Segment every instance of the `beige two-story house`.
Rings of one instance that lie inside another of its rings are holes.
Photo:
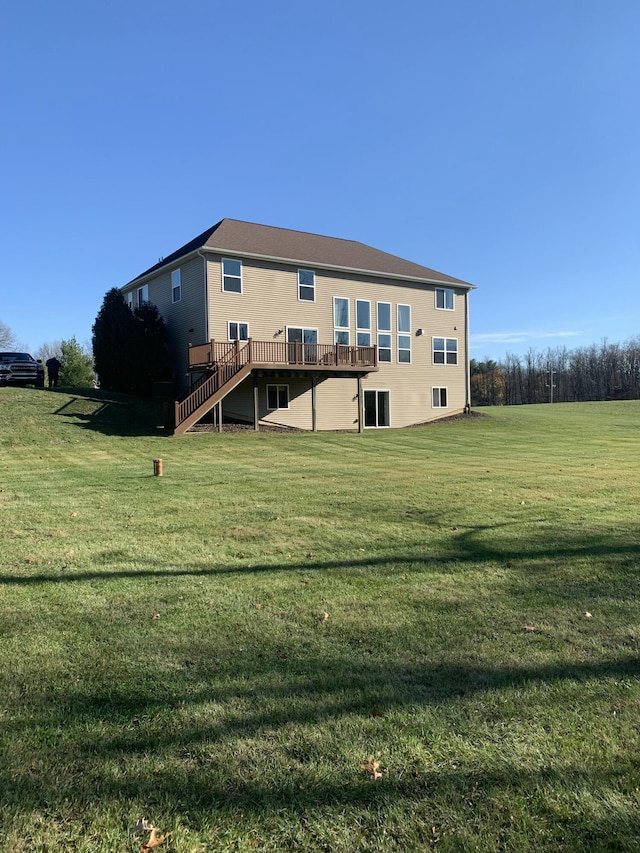
[[[173,431],[183,433],[205,417],[220,425],[225,419],[311,430],[357,430],[407,426],[463,412],[469,405],[469,283],[357,242],[228,219],[224,219],[122,287],[124,295],[131,307],[146,301],[156,304],[167,325],[177,394],[173,412]]]

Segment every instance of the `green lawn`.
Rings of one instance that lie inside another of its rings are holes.
[[[212,433],[165,438],[146,407],[109,395],[1,388],[0,401],[0,851],[138,851],[150,836],[128,834],[142,816],[170,835],[158,851],[418,851],[640,850],[640,575],[639,570],[640,402],[598,403],[488,409],[484,416],[410,429],[347,434]],[[153,459],[163,458],[164,477],[153,477]],[[362,766],[377,761],[381,779]]]

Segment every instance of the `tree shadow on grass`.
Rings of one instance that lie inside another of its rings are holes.
[[[130,802],[143,803],[150,814],[206,827],[214,811],[219,819],[238,820],[286,813],[297,822],[317,811],[340,818],[373,810],[378,822],[400,812],[425,840],[434,823],[443,831],[454,825],[480,826],[486,820],[491,831],[513,832],[512,810],[529,813],[547,838],[571,842],[569,849],[633,849],[598,845],[603,841],[629,841],[640,828],[633,790],[640,764],[634,753],[614,771],[607,760],[583,767],[524,769],[504,756],[484,769],[468,766],[451,754],[449,765],[436,770],[422,759],[394,764],[393,754],[383,756],[384,779],[376,783],[338,755],[333,763],[329,754],[304,755],[304,733],[320,725],[331,727],[350,715],[382,727],[388,714],[427,702],[435,708],[481,691],[499,691],[545,683],[639,677],[640,663],[633,657],[603,662],[521,668],[384,666],[364,661],[355,673],[352,661],[321,657],[305,662],[306,677],[283,675],[285,664],[256,662],[248,658],[222,662],[227,671],[242,670],[244,687],[239,683],[223,689],[218,685],[180,693],[160,688],[152,700],[133,683],[105,693],[60,688],[61,705],[30,712],[24,719],[25,735],[34,730],[31,761],[0,771],[6,809],[44,811],[51,815],[79,814],[93,800],[126,814]],[[281,761],[289,762],[289,773],[271,776],[270,759],[230,770],[220,758],[221,747],[243,749],[250,738],[272,738],[285,727],[292,727],[291,742],[281,748]],[[211,702],[230,708],[223,717],[203,724],[201,708]],[[256,705],[273,701],[283,704],[282,712],[265,711]],[[332,772],[317,776],[313,762],[322,761]],[[378,745],[384,746],[387,734],[381,729]]]
[[[53,414],[66,418],[68,422],[107,435],[134,436],[166,435],[163,401],[151,398],[137,398],[129,395],[95,389],[60,389],[50,390],[70,397]]]

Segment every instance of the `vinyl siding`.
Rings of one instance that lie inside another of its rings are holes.
[[[166,324],[171,361],[173,368],[176,393],[180,393],[188,387],[188,343],[203,343],[207,337],[205,317],[204,260],[200,257],[195,257],[184,262],[162,268],[157,275],[147,281],[150,302],[156,305]],[[181,300],[176,303],[172,303],[172,286],[171,273],[177,269],[181,269]],[[134,298],[140,284],[133,287],[124,288],[122,293],[134,292]]]
[[[389,390],[391,427],[401,427],[461,412],[466,402],[465,289],[452,287],[455,293],[455,310],[435,309],[435,285],[419,285],[387,279],[315,271],[316,302],[299,302],[297,287],[297,266],[242,260],[242,294],[222,292],[221,257],[214,257],[207,260],[210,338],[227,341],[229,321],[248,322],[250,336],[257,340],[286,340],[286,328],[291,326],[318,329],[318,343],[334,343],[333,296],[341,296],[349,299],[350,343],[356,344],[355,299],[365,299],[371,302],[371,341],[376,344],[376,302],[392,303],[392,363],[380,363],[379,370],[363,378],[363,389]],[[317,427],[321,430],[357,428],[356,378],[329,378],[317,385]],[[265,420],[305,429],[311,429],[311,402],[310,379],[292,381],[285,375],[269,382],[290,385],[291,401],[289,410],[266,412],[266,380],[260,380],[260,416]],[[411,305],[411,364],[398,363],[397,358],[397,304]],[[458,339],[458,365],[434,365],[432,342],[433,336]],[[226,399],[222,407],[229,413],[236,409],[249,419],[253,417],[252,385],[245,384]],[[449,404],[446,409],[432,407],[432,387],[447,387]],[[423,329],[423,335],[415,335],[419,328]]]

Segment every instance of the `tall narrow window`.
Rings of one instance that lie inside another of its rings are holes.
[[[222,262],[223,282],[222,290],[226,292],[242,293],[242,265],[240,260],[223,258]]]
[[[137,305],[140,306],[149,301],[148,285],[145,285],[137,289]]]
[[[398,351],[398,363],[411,363],[411,306],[404,304],[398,304],[397,309],[397,313],[398,333],[397,337]]]
[[[315,301],[315,274],[312,270],[300,269],[298,271],[298,299],[301,301]]]
[[[383,302],[377,302],[377,324],[378,362],[391,362],[392,358],[391,319],[391,303]]]
[[[355,304],[356,322],[356,346],[371,346],[371,303],[367,300],[356,300]]]
[[[436,288],[435,292],[436,302],[436,308],[446,310],[454,310],[454,291],[449,288]]]
[[[230,321],[228,324],[228,337],[229,341],[247,341],[249,338],[249,327],[247,322],[240,322]]]
[[[390,414],[389,391],[369,390],[364,390],[364,427],[390,427]]]
[[[172,302],[175,303],[181,300],[181,269],[177,269],[172,271],[171,275],[172,293]]]
[[[350,341],[349,320],[349,299],[340,297],[334,297],[334,343],[339,344],[349,345]]]

